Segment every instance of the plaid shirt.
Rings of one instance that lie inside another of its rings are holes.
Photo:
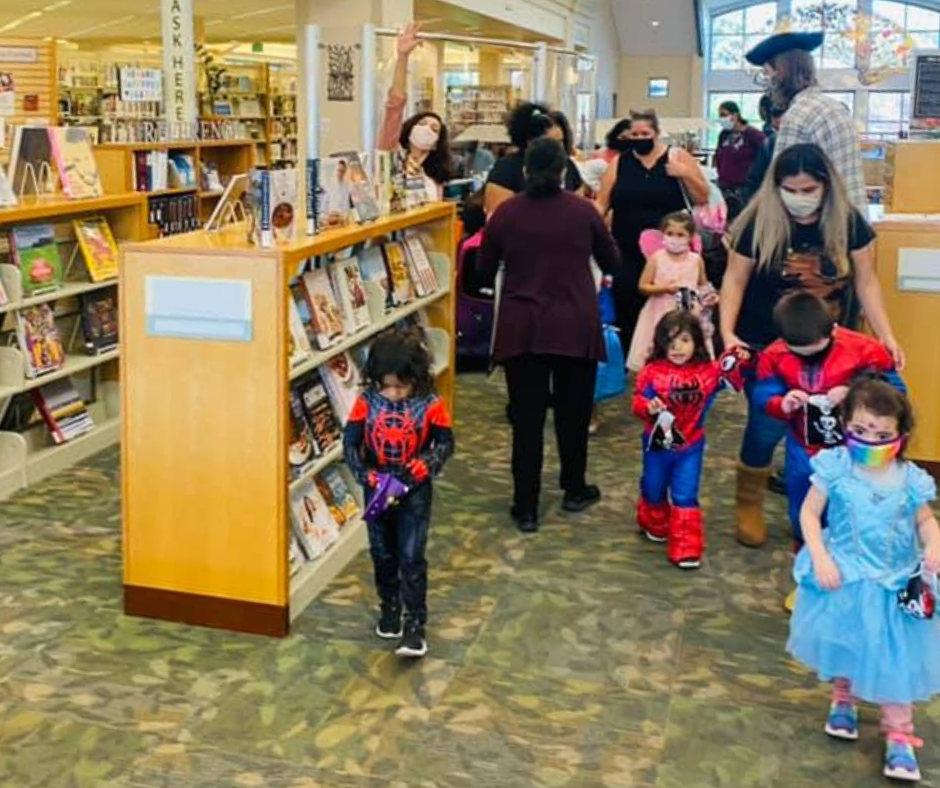
[[[810,143],[818,145],[828,156],[845,183],[849,198],[856,208],[864,212],[867,200],[862,171],[861,154],[852,119],[846,107],[839,101],[822,93],[816,88],[809,88],[797,94],[783,118],[775,145],[775,157],[792,145]]]

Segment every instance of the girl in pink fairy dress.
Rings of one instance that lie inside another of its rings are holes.
[[[697,315],[701,321],[709,354],[714,357],[712,341],[713,329],[710,311],[717,302],[717,295],[707,280],[703,260],[696,250],[700,246],[692,217],[688,212],[682,211],[669,214],[663,220],[659,231],[646,231],[641,239],[641,246],[648,259],[639,283],[640,292],[648,299],[641,312],[628,354],[627,367],[636,372],[646,364],[653,342],[656,326],[664,315],[679,308],[685,308]]]

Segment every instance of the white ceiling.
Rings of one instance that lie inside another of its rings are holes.
[[[697,49],[695,6],[693,0],[611,0],[623,55],[664,56],[692,55]]]
[[[44,38],[50,37],[78,42],[160,40],[160,0],[0,0],[0,37]],[[194,14],[204,19],[206,39],[211,42],[241,41],[294,41],[294,1],[282,0],[194,0]]]

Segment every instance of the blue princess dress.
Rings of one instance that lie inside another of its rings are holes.
[[[846,449],[842,447],[822,452],[812,459],[812,483],[828,494],[827,527],[824,533],[824,544],[841,572],[842,586],[833,592],[819,588],[808,549],[803,549],[797,557],[794,574],[799,588],[786,649],[798,660],[818,672],[821,679],[846,678],[851,681],[853,694],[861,700],[878,704],[892,703],[905,704],[927,699],[940,691],[940,628],[936,619],[917,619],[902,611],[896,596],[920,565],[921,557],[915,514],[919,508],[936,497],[936,486],[928,474],[910,462],[900,462],[881,486],[854,466]]]

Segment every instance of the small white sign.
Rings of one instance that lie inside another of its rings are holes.
[[[940,293],[940,249],[930,249],[900,248],[899,253],[897,275],[897,286],[900,291],[909,292],[919,292]]]
[[[145,314],[147,334],[151,336],[216,341],[251,342],[253,335],[252,292],[250,280],[203,279],[176,277],[148,276],[145,280]]]
[[[37,63],[39,58],[38,49],[31,47],[7,47],[0,47],[0,64],[11,63]]]

